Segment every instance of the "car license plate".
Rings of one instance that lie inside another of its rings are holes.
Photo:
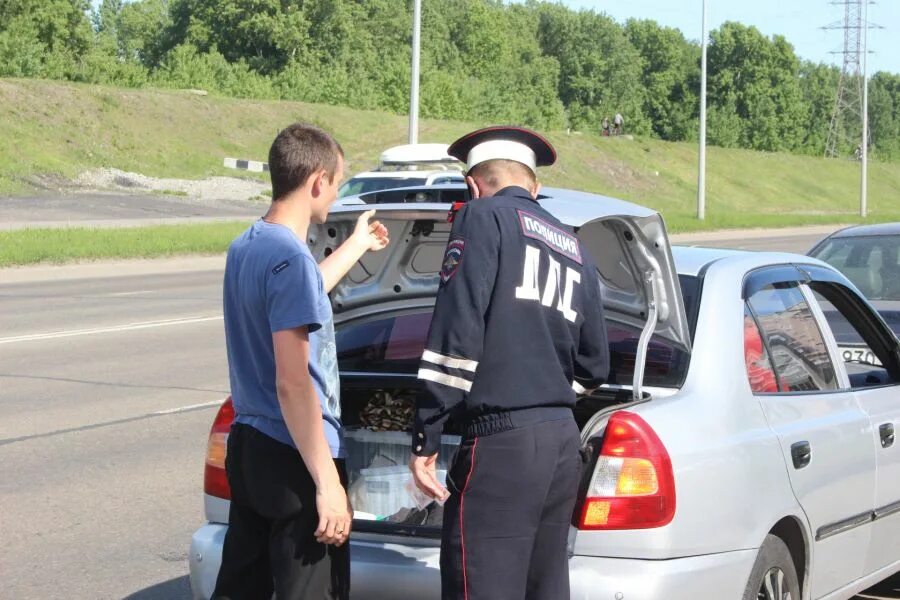
[[[852,362],[865,363],[878,366],[882,366],[882,364],[870,349],[857,347],[840,347],[839,349],[845,362]]]

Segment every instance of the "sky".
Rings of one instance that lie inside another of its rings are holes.
[[[842,57],[828,53],[843,49],[843,30],[825,31],[820,28],[841,21],[843,17],[843,6],[831,4],[835,0],[707,0],[708,26],[711,30],[729,20],[755,26],[767,35],[780,34],[786,37],[801,58],[819,62],[840,64]],[[697,40],[701,39],[702,17],[702,0],[562,0],[562,4],[572,8],[584,8],[606,13],[621,23],[632,17],[652,19],[663,25],[678,28],[690,39]],[[868,7],[868,22],[885,28],[869,30],[869,45],[868,68],[869,74],[882,70],[900,74],[900,0],[879,0]]]

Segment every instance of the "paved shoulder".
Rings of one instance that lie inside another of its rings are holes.
[[[670,240],[672,244],[680,245],[716,247],[749,250],[789,252],[804,254],[820,240],[835,231],[843,227],[843,225],[828,225],[787,228],[730,230],[720,230],[705,232],[680,233],[671,235]]]

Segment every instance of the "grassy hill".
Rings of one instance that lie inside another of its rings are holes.
[[[347,152],[349,174],[372,166],[383,148],[407,142],[407,116],[293,102],[235,100],[174,91],[133,90],[41,81],[0,79],[0,195],[26,191],[31,175],[50,175],[70,178],[91,167],[113,167],[154,176],[194,178],[217,174],[236,174],[221,167],[224,156],[264,160],[270,143],[279,128],[297,119],[312,122],[335,134]],[[546,132],[559,151],[559,163],[541,174],[545,183],[607,194],[660,209],[673,230],[857,222],[859,168],[858,163],[792,155],[712,148],[708,151],[707,222],[695,222],[697,145],[646,139],[602,138],[592,133]],[[900,220],[900,164],[871,162],[869,188],[870,220]],[[420,142],[448,141],[481,124],[426,120],[420,122]]]

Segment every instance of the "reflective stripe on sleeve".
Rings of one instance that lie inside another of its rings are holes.
[[[479,363],[476,361],[451,357],[434,352],[429,350],[425,350],[422,355],[422,360],[434,364],[449,368],[458,369],[469,371],[475,373]]]
[[[418,370],[418,378],[431,381],[468,392],[470,392],[473,383],[462,378],[445,374],[434,370],[422,368]]]

